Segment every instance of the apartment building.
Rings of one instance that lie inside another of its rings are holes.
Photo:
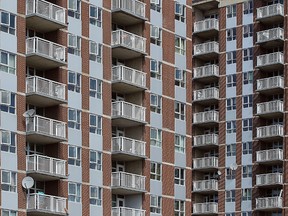
[[[1,180],[0,207],[2,216],[96,215],[115,216],[174,216],[201,215],[242,216],[287,216],[286,162],[285,85],[287,22],[288,0],[61,0],[0,0],[0,99]]]

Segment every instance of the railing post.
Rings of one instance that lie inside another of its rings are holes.
[[[49,119],[49,127],[50,125],[49,130],[49,135],[56,135],[58,134],[53,134],[53,120],[51,119]]]
[[[49,164],[50,168],[49,166],[49,172],[53,174],[56,174],[53,169],[54,168],[53,163],[53,158],[49,158]]]
[[[35,169],[33,170],[38,171],[39,170],[39,166],[38,163],[39,165],[39,160],[38,155],[34,155],[35,161]]]

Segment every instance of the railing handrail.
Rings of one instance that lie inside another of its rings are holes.
[[[124,33],[130,35],[134,37],[137,37],[142,39],[146,42],[147,39],[146,38],[133,33],[126,31],[122,29],[119,29],[112,31],[112,34],[120,32],[121,34]]]
[[[205,46],[207,44],[214,44],[218,45],[220,44],[216,41],[208,41],[210,42],[199,43],[201,44],[196,44],[193,46]]]
[[[213,90],[214,91],[216,91],[214,90],[219,91],[219,88],[215,87],[211,87],[202,89],[194,90],[194,92],[203,91],[210,91],[208,90],[212,91]]]
[[[218,207],[218,203],[216,202],[206,202],[202,203],[196,203],[192,204],[196,206],[197,205],[201,206],[204,205],[217,205]]]
[[[147,211],[142,209],[138,209],[127,207],[122,207],[118,206],[120,207],[112,207],[112,211],[114,209],[125,209],[135,211],[139,211],[143,212]]]
[[[146,73],[142,72],[143,71],[138,70],[122,65],[112,66],[112,81],[117,80],[126,80],[124,75],[127,70],[130,71],[132,71],[132,73],[137,74],[139,74],[141,77],[141,86],[145,87],[146,85]],[[118,77],[115,80],[115,76],[113,76],[113,74],[116,70],[117,72]],[[139,84],[135,81],[137,80],[132,80],[132,84],[133,83],[137,85]],[[135,77],[135,75],[134,74],[134,79]]]
[[[214,115],[220,114],[219,113],[219,111],[213,110],[208,110],[210,111],[206,111],[194,113],[194,115],[203,115],[209,113],[213,114]]]
[[[54,42],[48,40],[35,36],[31,37],[29,37],[25,40],[27,41],[32,40],[37,40],[45,42],[50,44],[55,45],[64,49],[66,49],[66,47],[60,44],[58,44]]]
[[[143,6],[143,15],[140,16],[144,18],[145,18],[146,14],[145,16],[146,10],[146,3],[142,2],[138,0],[133,0],[131,1],[133,5],[133,6],[131,7],[135,9],[133,10],[134,9],[130,10],[134,13],[132,14],[136,14],[139,15],[136,13],[136,9],[135,4],[137,2],[138,4]],[[114,4],[113,3],[116,1],[116,2],[118,1],[119,9],[120,8],[124,7],[122,6],[123,4],[122,5],[123,0],[113,0],[112,2],[111,0],[112,5],[111,8],[113,10],[118,8],[118,7],[114,7]]]
[[[219,20],[215,18],[210,18],[202,20],[201,20],[194,23],[194,33],[197,32],[199,32],[211,29],[219,29]],[[204,23],[209,23],[209,26],[202,26],[204,25],[206,24]]]
[[[204,160],[211,159],[217,161],[218,159],[219,158],[215,156],[212,156],[208,157],[195,158],[192,160],[196,160],[194,161],[198,160],[201,161],[199,160]]]
[[[283,52],[277,51],[279,52],[275,52],[266,54],[258,55],[257,58],[260,58],[258,59],[263,58],[264,58],[268,56],[275,55],[280,56],[280,55],[284,56]]]
[[[112,176],[115,175],[113,176],[118,175],[122,175],[133,176],[138,177],[144,179],[146,179],[146,176],[136,174],[132,173],[130,173],[122,171],[115,171],[117,172],[112,172]]]
[[[112,140],[114,140],[118,139],[116,140],[120,139],[124,140],[128,140],[132,142],[136,142],[135,141],[139,143],[140,145],[140,143],[143,144],[147,143],[144,141],[134,139],[122,136],[118,136],[116,137],[112,137]]]
[[[273,124],[275,125],[270,125],[258,127],[255,129],[259,130],[263,129],[262,130],[266,128],[270,128],[274,127],[281,128],[279,129],[283,128],[283,125],[279,124]]]
[[[257,151],[256,154],[260,154],[272,152],[281,153],[283,153],[283,150],[279,148],[275,149],[273,149],[261,150]]]
[[[39,79],[52,83],[54,83],[58,85],[60,85],[64,87],[67,85],[63,83],[62,83],[52,80],[42,77],[35,75],[31,76],[26,77],[26,81],[28,79],[37,79],[35,80]]]
[[[66,125],[66,123],[61,121],[49,118],[38,115],[34,115],[33,117],[34,119],[37,118],[38,119],[39,118],[43,119],[48,120],[51,122],[54,122],[59,123],[65,125]]]
[[[116,65],[118,66],[113,66],[112,69],[119,68],[125,68],[136,72],[144,75],[145,77],[146,75],[147,74],[142,71],[138,70],[137,70],[133,68],[128,67],[124,65]],[[123,76],[122,73],[121,75]]]
[[[215,18],[206,18],[206,19],[198,21],[197,21],[193,24],[202,23],[202,22],[205,23],[203,22],[214,21],[219,21],[219,19]]]
[[[206,65],[194,68],[193,69],[193,76],[194,78],[199,77],[205,76],[207,74],[205,69],[211,68],[210,72],[212,72],[209,74],[219,76],[219,66],[215,64],[210,64],[212,65]]]
[[[114,101],[116,102],[112,102],[112,106],[114,104],[118,104],[123,103],[124,104],[131,105],[131,106],[140,108],[144,110],[146,110],[146,107],[145,107],[138,105],[128,102],[124,101]]]
[[[56,196],[44,194],[35,193],[31,193],[30,196],[31,197],[32,196],[41,197],[39,196],[47,197],[51,199],[54,199],[66,201],[67,199],[68,198]]]
[[[256,178],[260,177],[258,178],[262,177],[275,176],[283,176],[283,173],[275,172],[277,173],[270,173],[262,174],[258,174],[257,173]]]
[[[66,160],[61,159],[47,156],[43,155],[35,154],[31,154],[33,155],[26,155],[26,158],[33,157],[38,157],[45,158],[50,160],[57,161],[61,162],[66,163]]]
[[[259,13],[261,13],[261,11],[265,11],[265,10],[269,11],[268,7],[269,8],[279,8],[283,9],[283,13],[284,12],[284,8],[283,4],[279,3],[277,3],[275,4],[269,5],[257,8],[257,18],[269,17],[271,14],[267,13],[266,16],[263,16],[263,15],[260,17],[258,17]],[[281,14],[283,15],[282,12]]]

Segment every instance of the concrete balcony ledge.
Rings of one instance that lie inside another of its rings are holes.
[[[193,213],[191,214],[196,215],[204,215],[217,214],[218,212],[218,203],[214,202],[208,202],[206,203],[197,203],[193,204]]]
[[[284,135],[284,130],[283,125],[278,125],[278,124],[276,125],[271,125],[267,126],[259,127],[256,128],[256,133],[257,137],[255,138],[260,139],[272,138],[283,137]]]
[[[214,64],[212,65],[207,65],[199,67],[193,69],[193,79],[207,79],[213,77],[219,78],[219,66]]]
[[[219,100],[219,89],[215,87],[210,87],[212,88],[207,88],[193,91],[193,101],[196,102],[200,102],[204,103],[207,102],[207,103],[211,102],[211,103],[215,102]]]
[[[257,91],[266,94],[272,94],[283,91],[284,87],[284,78],[280,76],[273,76],[275,77],[271,77],[257,80],[256,92]]]
[[[219,123],[219,112],[217,111],[211,110],[213,111],[208,111],[204,112],[196,113],[193,114],[193,124],[206,124]]]
[[[257,33],[257,43],[265,43],[271,41],[276,41],[278,40],[283,42],[284,40],[284,29],[279,27],[278,28],[274,28],[258,32]]]
[[[256,185],[259,186],[276,185],[283,184],[283,174],[281,173],[269,173],[267,174],[262,174],[256,175]]]
[[[217,57],[219,53],[219,43],[215,41],[211,41],[213,42],[208,42],[200,44],[194,45],[194,57],[198,57],[203,59],[204,60],[205,60]]]
[[[267,163],[275,161],[283,161],[283,150],[281,149],[268,149],[270,150],[265,150],[257,151],[256,154],[256,162],[261,163]]]
[[[193,137],[193,147],[202,147],[214,145],[217,146],[218,144],[218,134],[206,134],[204,135],[198,135]]]
[[[199,158],[193,159],[193,169],[218,169],[218,157],[202,157],[204,158]]]
[[[261,22],[268,23],[273,23],[278,22],[284,19],[284,5],[279,3],[277,4],[275,4],[262,7],[258,8],[257,9],[257,15],[256,20],[258,20]]]
[[[263,198],[256,198],[256,210],[272,210],[281,209],[282,207],[283,199],[280,197],[267,197]]]
[[[277,100],[273,101],[271,101],[262,103],[258,103],[257,106],[257,115],[264,116],[275,116],[272,114],[283,114],[284,110],[284,106],[283,101]]]
[[[214,191],[218,191],[218,181],[213,179],[209,180],[207,180],[193,181],[193,192],[201,192]]]
[[[112,207],[112,214],[110,215],[115,216],[127,216],[125,215],[134,216],[145,216],[145,210],[139,209],[130,208],[126,207]]]
[[[275,52],[273,53],[266,54],[258,56],[257,57],[257,63],[256,67],[257,67],[262,70],[266,71],[274,69],[274,70],[282,68],[284,65],[284,54],[281,52]]]

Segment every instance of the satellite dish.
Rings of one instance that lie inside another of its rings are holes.
[[[34,179],[32,177],[28,176],[24,178],[23,177],[22,183],[22,187],[26,189],[29,189],[33,187],[34,183]]]
[[[230,165],[230,169],[232,170],[236,170],[238,166],[236,163],[234,163]]]
[[[25,113],[24,111],[23,115],[26,119],[27,118],[33,117],[35,114],[35,110],[33,109],[29,109],[31,110],[27,110]]]
[[[220,170],[218,170],[217,173],[219,176],[222,174]]]

